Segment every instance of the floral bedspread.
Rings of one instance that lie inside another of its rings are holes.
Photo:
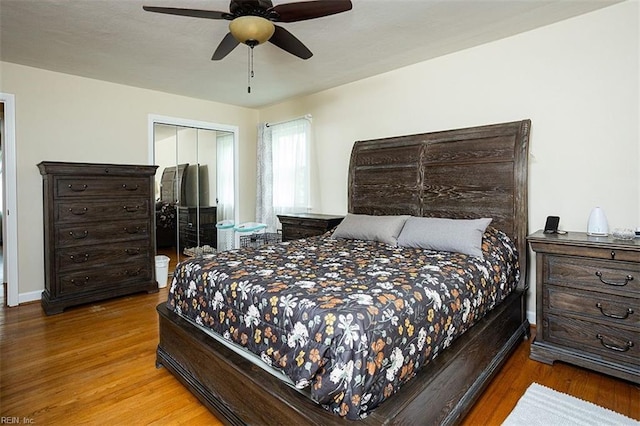
[[[515,288],[519,272],[515,247],[505,234],[490,227],[484,235],[483,244],[484,260],[455,253],[392,247],[379,242],[331,239],[330,235],[254,248],[229,251],[192,259],[177,265],[167,302],[170,309],[216,332],[260,357],[262,361],[282,371],[300,388],[308,388],[313,399],[329,411],[351,419],[361,418],[392,395],[424,365],[434,358]]]

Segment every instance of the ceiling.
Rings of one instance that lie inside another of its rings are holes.
[[[157,14],[143,11],[142,5],[177,7],[228,11],[229,0],[0,0],[0,60],[70,74],[251,108],[259,108],[294,97],[320,91],[523,32],[614,4],[621,0],[353,0],[353,10],[332,16],[282,25],[304,43],[315,55],[308,60],[302,60],[267,43],[254,49],[255,76],[251,81],[251,93],[247,93],[248,67],[248,48],[242,44],[221,61],[210,60],[218,44],[228,31],[228,21],[223,21]],[[274,4],[293,2],[275,0]]]

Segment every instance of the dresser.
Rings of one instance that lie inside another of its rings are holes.
[[[43,179],[45,289],[42,295],[42,306],[47,315],[59,313],[71,306],[142,291],[151,292],[158,291],[155,275],[155,234],[153,230],[153,202],[155,166],[74,163],[56,162],[40,162],[38,166]]]
[[[539,231],[527,238],[536,254],[537,333],[531,348],[530,357],[535,360],[550,364],[557,360],[577,365],[640,384],[640,240],[623,241],[607,237],[592,237],[584,233],[572,232],[565,235],[547,234]]]
[[[344,216],[327,215],[323,214],[307,213],[297,213],[293,214],[287,214],[277,215],[282,225],[282,241],[286,241],[310,237],[320,235],[332,229],[336,226],[343,220]]]
[[[177,208],[178,218],[180,249],[199,247],[207,245],[217,249],[217,229],[215,226],[217,222],[217,209],[215,206],[209,207],[193,207],[180,206]]]

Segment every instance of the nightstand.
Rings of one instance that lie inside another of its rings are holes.
[[[296,213],[292,214],[287,214],[277,215],[282,225],[282,241],[286,241],[310,237],[320,235],[332,229],[336,226],[343,220],[344,216],[327,215],[310,213]]]
[[[557,360],[577,365],[640,384],[640,240],[623,241],[607,237],[593,237],[583,233],[571,232],[564,235],[548,234],[538,231],[527,238],[536,254],[537,333],[531,348],[530,358],[549,364]]]

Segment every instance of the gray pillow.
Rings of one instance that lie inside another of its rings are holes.
[[[355,214],[348,214],[337,227],[333,234],[333,238],[354,239],[382,242],[392,246],[397,246],[397,239],[406,221],[410,216],[406,215],[392,216],[378,216]]]
[[[492,220],[491,218],[471,219],[450,219],[442,218],[410,217],[406,222],[398,238],[398,245],[402,247],[408,247],[421,248],[442,251],[457,252],[476,257],[483,258],[482,247],[482,240],[484,232]]]

